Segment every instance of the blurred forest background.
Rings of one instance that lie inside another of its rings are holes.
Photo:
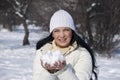
[[[0,29],[5,28],[9,30],[9,31],[13,31],[15,30],[17,25],[21,25],[22,24],[24,28],[25,34],[23,41],[23,45],[29,45],[29,32],[28,25],[33,25],[33,24],[37,27],[41,27],[45,30],[48,31],[49,21],[51,16],[56,10],[60,9],[64,9],[66,10],[72,15],[75,22],[77,31],[80,35],[91,47],[94,50],[100,54],[104,54],[105,55],[110,56],[110,53],[118,48],[120,48],[118,45],[120,42],[120,0],[0,0],[0,25],[3,27],[0,27]]]

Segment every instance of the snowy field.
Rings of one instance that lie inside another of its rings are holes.
[[[22,46],[22,42],[24,35],[24,30],[22,28],[18,29],[17,30],[13,32],[9,32],[5,30],[1,29],[0,32],[0,80],[32,80],[32,67],[33,61],[35,54],[35,45],[38,40],[48,35],[48,33],[43,31],[39,29],[39,30],[34,27],[30,27],[29,32],[30,30],[30,38],[29,36],[30,44],[32,45],[28,46]],[[120,57],[112,58],[110,59],[101,57],[97,57],[97,62],[99,70],[99,80],[120,80]],[[120,49],[116,54],[119,53],[120,55]]]

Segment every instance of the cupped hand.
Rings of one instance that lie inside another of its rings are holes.
[[[51,73],[54,73],[62,69],[66,66],[66,61],[58,61],[60,60],[57,61],[52,65],[48,63],[45,63],[43,66],[43,61],[41,59],[41,64],[43,68],[44,68]]]

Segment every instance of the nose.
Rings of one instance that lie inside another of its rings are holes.
[[[62,39],[65,35],[63,34],[65,33],[61,31],[59,35]]]

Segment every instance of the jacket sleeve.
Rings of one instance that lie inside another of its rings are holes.
[[[82,48],[80,54],[79,52],[80,55],[78,60],[74,67],[76,74],[79,80],[90,80],[92,73],[92,61],[91,57],[89,53],[86,49],[83,48],[83,50]]]
[[[34,61],[33,66],[33,80],[42,80],[40,79],[45,80],[55,80],[56,76],[51,74],[41,66],[40,62],[40,58],[42,55],[41,51],[39,50],[37,50]]]
[[[90,80],[92,72],[92,67],[91,56],[90,56],[88,51],[85,49],[81,51],[77,51],[77,54],[79,54],[80,54],[79,57],[78,56],[79,55],[76,55],[76,57],[73,58],[77,58],[78,57],[78,60],[77,60],[75,65],[72,67],[72,65],[70,69],[69,65],[66,69],[67,70],[65,70],[58,75],[58,78],[61,80]]]
[[[59,70],[58,75],[59,80],[79,80],[78,77],[77,77],[72,69],[73,68],[68,67],[70,66],[68,65],[65,67],[67,68],[62,71],[60,71]]]

